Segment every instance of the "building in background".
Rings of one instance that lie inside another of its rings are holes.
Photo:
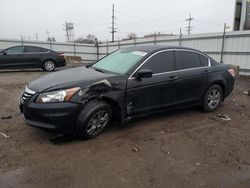
[[[175,35],[171,33],[172,34],[164,34],[159,32],[159,33],[152,34],[144,35],[144,38],[148,38],[159,37],[171,36]]]
[[[236,0],[235,5],[234,23],[234,31],[249,30],[250,30],[250,0]]]

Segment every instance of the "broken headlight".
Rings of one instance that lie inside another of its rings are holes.
[[[49,103],[64,102],[69,101],[74,95],[77,92],[82,88],[79,87],[76,87],[72,88],[63,90],[53,91],[52,92],[40,93],[36,101],[38,103]]]

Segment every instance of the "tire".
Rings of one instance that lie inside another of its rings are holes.
[[[222,101],[223,94],[222,89],[219,85],[215,84],[216,85],[212,85],[207,91],[203,99],[203,108],[206,112],[210,112],[214,111],[218,108]]]
[[[76,124],[76,132],[78,136],[82,139],[88,139],[93,138],[101,134],[109,124],[111,119],[112,114],[112,110],[110,105],[103,101],[97,100],[93,100],[95,101],[90,101],[83,110],[79,113]]]
[[[52,60],[46,60],[43,64],[42,70],[43,69],[45,71],[50,71],[48,72],[53,71],[54,71],[56,66],[54,61]]]

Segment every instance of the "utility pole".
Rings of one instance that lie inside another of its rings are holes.
[[[50,33],[47,29],[46,33],[48,38],[47,39],[50,45],[50,50],[52,50],[52,41],[50,37]]]
[[[180,27],[179,40],[179,46],[181,46],[182,34],[182,29]]]
[[[120,49],[120,40],[118,36],[118,49]]]
[[[227,25],[228,24],[224,23],[224,27],[222,39],[222,43],[221,54],[220,63],[224,63],[223,62],[224,48],[226,35],[226,33]]]
[[[154,33],[154,45],[156,45],[156,30]]]
[[[191,26],[191,22],[194,18],[191,17],[191,14],[190,14],[188,19],[185,20],[188,21],[188,27],[187,28],[188,34],[189,36],[192,29],[193,26]]]
[[[112,38],[112,42],[114,42],[115,35],[114,37],[114,35],[116,31],[115,24],[115,15],[114,11],[115,13],[114,5],[113,3],[112,8],[112,25],[111,30]]]
[[[36,39],[38,42],[38,33],[34,34],[36,35]]]
[[[46,33],[49,40],[50,40],[50,34],[49,36],[50,33],[47,29]]]
[[[67,22],[65,20],[65,24],[62,26],[65,26],[65,30],[63,31],[66,31],[66,42],[69,42],[70,41],[69,36],[69,34],[67,26]]]
[[[23,47],[24,44],[24,38],[21,34],[21,43]]]

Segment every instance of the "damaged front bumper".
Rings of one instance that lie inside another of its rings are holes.
[[[68,102],[49,104],[39,104],[32,102],[28,103],[20,103],[19,108],[25,123],[31,126],[47,130],[56,130],[65,133],[74,132],[75,126],[75,121],[76,121],[79,110],[79,104]]]

